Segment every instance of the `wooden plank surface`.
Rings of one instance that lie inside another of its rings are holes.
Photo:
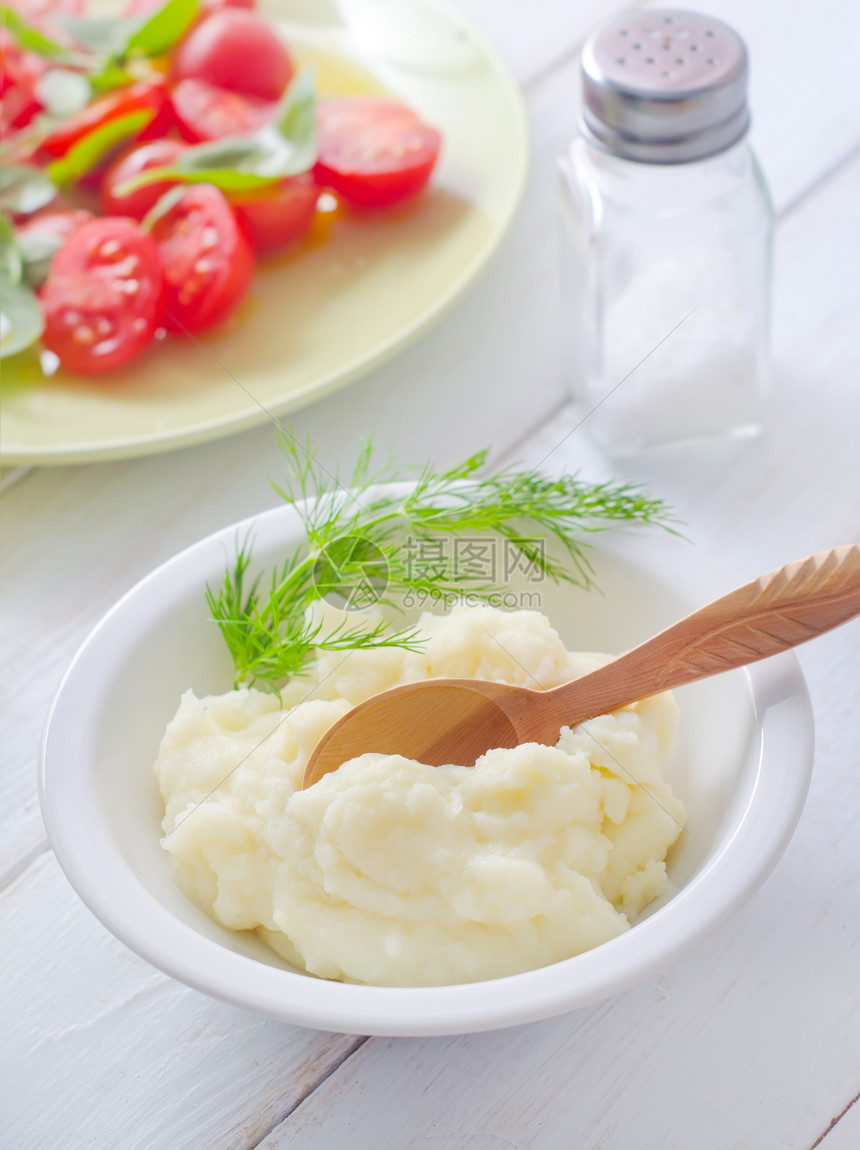
[[[0,901],[0,934],[4,940],[3,1039],[0,1061],[0,1144],[7,1150],[77,1150],[96,1145],[125,1150],[199,1150],[231,1150],[253,1146],[337,1064],[361,1044],[361,1039],[284,1026],[193,992],[149,966],[113,938],[72,894],[52,855],[46,852]]]

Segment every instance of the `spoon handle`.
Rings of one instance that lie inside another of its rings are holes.
[[[853,544],[825,551],[785,565],[744,585],[686,617],[590,675],[549,691],[561,707],[570,708],[578,721],[617,709],[641,698],[760,660],[802,643],[860,614],[860,545]]]

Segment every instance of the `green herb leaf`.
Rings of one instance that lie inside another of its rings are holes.
[[[150,57],[163,54],[173,47],[192,25],[198,13],[199,0],[167,0],[163,7],[156,11],[129,35],[121,51],[122,59],[137,52]]]
[[[23,270],[23,258],[11,220],[4,214],[0,214],[0,279],[4,288],[10,284],[14,285],[21,281]]]
[[[62,157],[49,165],[48,174],[57,185],[63,185],[78,179],[97,165],[100,159],[118,143],[135,135],[148,125],[154,117],[154,110],[140,110],[116,118],[86,134]]]
[[[364,615],[328,634],[308,613],[314,602],[335,593],[341,600],[354,598],[349,590],[369,587],[376,601],[395,607],[407,601],[428,606],[438,599],[463,595],[489,600],[509,589],[504,582],[462,562],[456,547],[441,547],[442,540],[502,537],[520,566],[540,576],[590,587],[593,583],[586,536],[616,521],[655,523],[671,530],[672,517],[666,506],[629,483],[590,485],[571,475],[552,478],[514,467],[484,475],[487,452],[479,452],[441,473],[428,464],[404,496],[377,485],[399,478],[391,466],[374,471],[370,444],[364,447],[347,486],[314,464],[312,452],[285,435],[280,442],[289,464],[286,483],[274,489],[297,510],[304,523],[307,543],[288,554],[282,567],[271,572],[266,585],[262,575],[249,584],[251,541],[247,538],[238,549],[235,563],[218,589],[207,588],[207,602],[234,659],[237,683],[258,683],[274,691],[290,675],[301,674],[317,650],[394,646],[416,649],[416,630],[368,621]],[[407,543],[428,543],[432,562],[416,563]],[[554,558],[543,545],[550,536],[560,544],[566,560]]]
[[[292,151],[292,171],[286,174],[297,174],[308,169],[314,164],[317,154],[317,126],[315,77],[312,69],[305,69],[298,73],[287,89],[275,121],[277,132]]]
[[[155,224],[173,208],[182,198],[186,191],[184,184],[170,188],[162,194],[141,222],[141,226],[144,231],[151,231]]]
[[[16,11],[3,4],[0,8],[0,25],[5,26],[21,47],[29,50],[41,56],[53,59],[65,60],[69,55],[68,50],[61,45],[45,36],[42,32],[26,22]]]
[[[100,70],[90,73],[87,78],[93,90],[101,93],[130,85],[140,78],[119,65],[108,63]]]
[[[23,262],[20,253],[14,228],[10,219],[4,214],[0,214],[0,277],[5,282],[18,283],[21,279]]]
[[[0,210],[16,214],[29,214],[45,206],[52,201],[57,193],[57,186],[46,171],[33,165],[4,164],[0,169]]]
[[[269,186],[281,180],[308,170],[315,163],[317,149],[315,99],[312,73],[305,71],[296,76],[285,95],[274,125],[246,135],[233,136],[191,147],[182,152],[170,166],[148,169],[117,188],[117,195],[124,195],[150,183],[170,180],[185,183],[210,183],[228,194],[252,191]]]
[[[53,14],[52,19],[57,25],[70,33],[76,41],[98,57],[112,57],[121,54],[130,37],[138,28],[141,22],[140,18],[85,17],[61,14]]]
[[[55,68],[48,71],[38,79],[36,86],[36,95],[48,113],[58,117],[66,117],[80,110],[88,104],[92,96],[92,88],[86,77],[80,73],[60,68]]]
[[[6,215],[0,213],[0,359],[20,352],[38,340],[44,329],[44,317],[36,296],[22,281],[24,266],[24,257],[11,222]]]
[[[11,283],[4,279],[2,283],[2,298],[0,302],[0,359],[16,354],[37,341],[44,330],[44,317],[37,298],[33,292],[21,283]]]
[[[177,164],[173,167],[153,168],[128,181],[116,189],[118,195],[123,195],[145,185],[163,180],[170,180],[185,184],[205,183],[214,185],[227,194],[258,190],[270,186],[274,180],[230,169],[210,168],[197,169],[181,167]]]
[[[47,279],[52,257],[63,244],[65,240],[54,232],[46,231],[33,231],[26,234],[19,234],[17,238],[18,249],[23,262],[22,273],[22,280],[29,288],[37,289]]]

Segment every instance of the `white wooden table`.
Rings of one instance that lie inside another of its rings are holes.
[[[130,462],[8,473],[2,497],[2,767],[0,773],[0,1144],[4,1150],[245,1150],[249,1149],[606,1150],[856,1150],[860,1142],[860,633],[853,623],[800,651],[817,718],[816,766],[807,808],[787,853],[757,896],[679,964],[622,995],[588,1010],[518,1029],[451,1039],[366,1039],[291,1028],[216,1002],[165,977],[120,945],[82,906],[58,868],[44,835],[36,789],[37,746],[49,701],[78,644],[113,601],[153,566],[206,533],[275,503],[266,478],[277,473],[278,452],[268,427],[219,442]],[[860,123],[859,10],[854,0],[710,0],[706,7],[738,28],[751,47],[755,145],[766,169],[778,212],[774,334],[775,378],[766,434],[753,446],[681,460],[630,464],[626,471],[676,507],[694,543],[740,581],[803,554],[860,538]],[[602,478],[612,470],[574,427],[560,372],[554,157],[573,129],[576,52],[587,28],[618,5],[609,0],[459,0],[459,6],[495,42],[524,86],[533,128],[533,173],[518,222],[486,275],[458,307],[401,357],[294,418],[295,429],[319,442],[324,462],[350,459],[358,426],[406,459],[448,462],[489,443],[497,454]]]

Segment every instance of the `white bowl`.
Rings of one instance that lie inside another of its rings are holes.
[[[626,933],[589,952],[535,971],[479,983],[427,988],[380,988],[326,981],[298,972],[276,957],[253,933],[233,933],[217,925],[183,897],[170,878],[167,855],[159,845],[162,810],[153,771],[158,742],[185,688],[204,695],[230,689],[231,663],[204,601],[204,583],[219,583],[237,540],[253,528],[256,562],[271,565],[303,537],[295,511],[279,508],[202,540],[157,569],[116,604],[82,645],[59,689],[46,724],[40,767],[40,790],[45,823],[59,862],[82,900],[118,938],[154,965],[190,986],[275,1019],[322,1029],[374,1035],[440,1035],[492,1029],[549,1017],[603,999],[666,967],[760,886],[789,841],[803,806],[812,767],[813,727],[809,699],[797,661],[791,653],[684,688],[677,693],[681,708],[681,744],[668,776],[689,811],[687,828],[669,858],[670,891]],[[687,543],[654,530],[628,529],[592,535],[594,567],[601,592],[540,583],[542,606],[571,648],[615,652],[626,649],[730,587]]]

